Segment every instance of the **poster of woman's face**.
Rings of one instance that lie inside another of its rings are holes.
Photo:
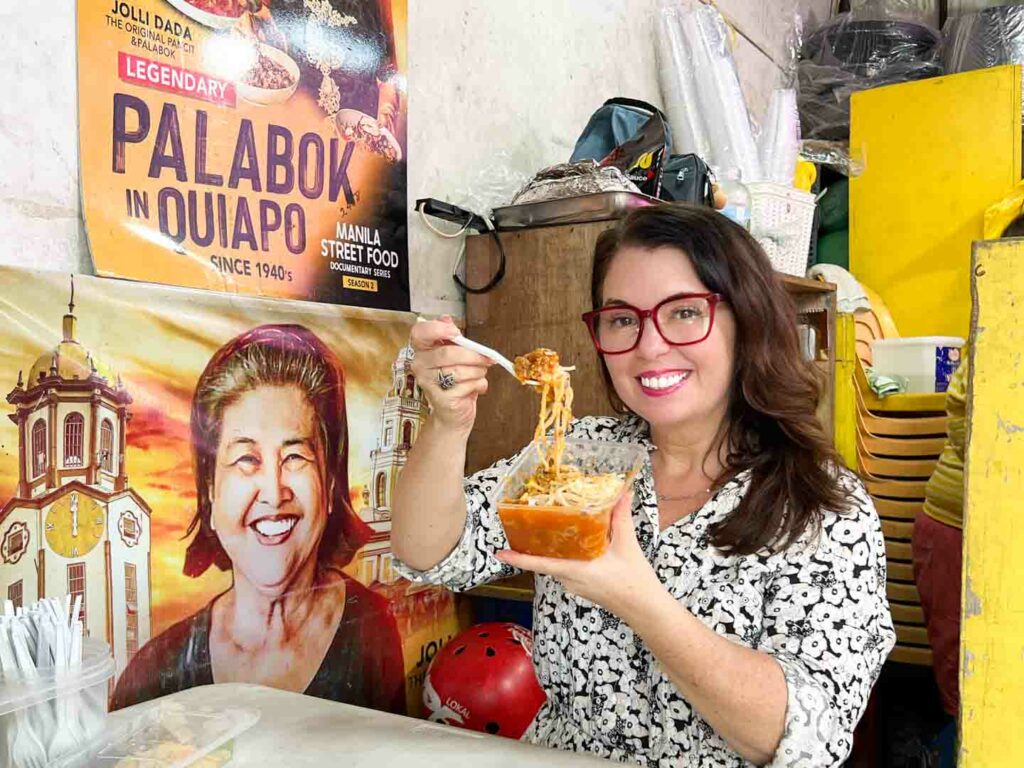
[[[27,605],[43,596],[82,595],[88,633],[109,642],[119,671],[112,705],[126,706],[197,685],[233,680],[259,683],[375,708],[403,712],[415,697],[408,685],[427,641],[438,643],[457,628],[450,595],[416,593],[392,573],[387,533],[392,483],[427,411],[403,351],[411,318],[404,314],[243,298],[77,276],[16,270],[0,268],[0,377],[9,406],[0,428],[0,596]],[[103,518],[94,541],[62,526],[72,500]]]
[[[217,537],[236,573],[266,593],[281,593],[304,564],[314,559],[325,529],[329,508],[324,488],[324,450],[315,428],[315,415],[311,405],[299,388],[276,386],[251,389],[224,410],[220,438],[216,447],[216,470],[211,503],[211,521],[217,532]]]

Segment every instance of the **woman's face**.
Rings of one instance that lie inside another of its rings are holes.
[[[719,303],[714,311],[714,322],[709,336],[702,342],[688,346],[671,346],[661,337],[650,319],[646,320],[638,346],[630,352],[604,356],[615,390],[627,407],[650,423],[652,428],[695,427],[709,421],[716,427],[727,414],[730,388],[734,370],[735,320],[727,304]],[[624,302],[640,309],[650,309],[666,298],[682,293],[707,293],[709,289],[698,277],[690,259],[683,251],[672,247],[646,248],[625,246],[613,256],[602,289],[604,306]]]
[[[262,386],[245,393],[224,410],[213,485],[212,516],[216,534],[232,562],[236,580],[240,575],[262,591],[285,593],[304,566],[313,566],[326,524],[328,507],[324,485],[323,456],[314,409],[299,388],[291,386]]]

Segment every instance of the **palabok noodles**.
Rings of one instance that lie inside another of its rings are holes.
[[[567,431],[572,419],[573,392],[570,381],[570,369],[561,366],[556,352],[541,348],[515,359],[516,376],[521,382],[533,385],[540,397],[539,415],[534,440],[540,459],[535,470],[513,494],[499,503],[499,512],[512,548],[528,553],[587,559],[599,556],[606,548],[609,512],[622,491],[625,475],[617,473],[587,473],[565,461]]]

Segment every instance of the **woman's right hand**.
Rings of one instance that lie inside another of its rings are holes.
[[[475,420],[477,398],[488,390],[487,371],[494,363],[489,358],[451,343],[451,339],[460,335],[460,331],[447,314],[438,321],[417,322],[411,329],[409,343],[414,353],[411,368],[418,384],[425,394],[432,409],[431,418],[436,425],[469,435]],[[454,385],[449,389],[441,389],[440,382],[443,376],[454,377]]]

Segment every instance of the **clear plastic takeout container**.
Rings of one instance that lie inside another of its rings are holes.
[[[537,443],[532,443],[513,464],[495,490],[494,500],[511,549],[523,553],[542,556],[575,559],[594,559],[604,553],[608,542],[611,511],[643,466],[648,451],[641,445],[595,440],[567,440],[562,462],[563,466],[573,467],[588,475],[609,473],[622,476],[612,500],[598,506],[563,506],[527,504],[515,501],[522,493],[526,482],[541,463],[541,453]]]
[[[74,669],[57,671],[54,667],[40,667],[33,674],[0,672],[0,759],[0,765],[16,765],[27,760],[41,748],[45,749],[49,760],[75,752],[103,733],[107,715],[108,685],[115,672],[115,665],[109,646],[104,642],[86,638],[82,645],[82,663]]]
[[[252,708],[209,706],[189,701],[159,700],[126,711],[124,716],[87,750],[71,759],[52,766],[52,768],[222,768],[232,763],[234,740],[259,722],[260,712]]]

